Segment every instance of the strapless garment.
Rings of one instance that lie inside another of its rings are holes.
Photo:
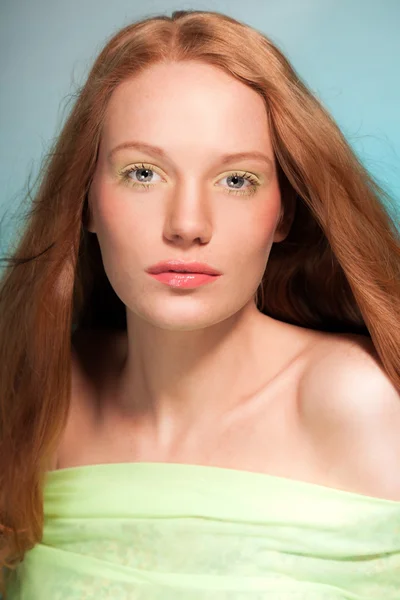
[[[45,524],[42,541],[27,553],[15,572],[7,590],[9,600],[390,600],[400,600],[400,502],[368,496],[315,484],[266,474],[211,466],[170,463],[137,462],[74,467],[48,473],[44,493]]]

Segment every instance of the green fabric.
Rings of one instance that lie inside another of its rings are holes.
[[[9,588],[9,600],[197,600],[201,599],[242,600],[400,600],[400,503],[271,475],[211,466],[163,463],[120,463],[75,467],[49,473],[45,490],[45,523],[43,541],[28,552],[16,572],[17,578]]]

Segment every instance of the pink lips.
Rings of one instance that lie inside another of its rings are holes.
[[[148,273],[153,274],[167,273],[172,271],[176,273],[181,273],[185,272],[188,274],[195,274],[193,273],[212,275],[220,275],[221,273],[209,265],[204,263],[196,262],[188,262],[180,260],[169,260],[165,261],[162,261],[150,267],[147,271]]]
[[[219,279],[219,275],[212,275],[201,273],[188,273],[166,272],[155,274],[151,274],[149,275],[162,283],[174,288],[183,288],[187,289],[194,288],[210,283]]]

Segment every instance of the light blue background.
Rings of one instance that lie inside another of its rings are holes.
[[[303,78],[331,112],[363,162],[396,199],[400,207],[400,67],[400,0],[228,0],[187,2],[120,0],[0,0],[0,218],[6,217],[1,229],[0,251],[6,250],[6,242],[18,224],[13,217],[27,189],[28,174],[33,182],[43,157],[60,128],[73,101],[71,96],[82,83],[94,59],[106,41],[116,30],[132,21],[160,13],[168,14],[177,9],[218,10],[255,27],[272,38],[288,57]]]

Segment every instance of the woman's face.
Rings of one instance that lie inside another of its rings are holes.
[[[281,200],[265,105],[257,93],[216,67],[196,61],[155,65],[121,84],[114,92],[108,105],[95,173],[89,195],[90,215],[89,230],[97,234],[105,271],[112,287],[129,311],[157,327],[174,330],[200,329],[219,322],[254,304],[254,296],[263,276],[272,244],[283,239],[276,228],[280,216]],[[210,283],[193,289],[172,288],[155,279],[145,271],[156,262],[171,259],[206,262],[222,274]],[[260,152],[266,157],[241,157],[224,160],[225,154]],[[119,145],[139,142],[148,146],[117,149]],[[150,146],[161,148],[163,152],[151,150]]]

